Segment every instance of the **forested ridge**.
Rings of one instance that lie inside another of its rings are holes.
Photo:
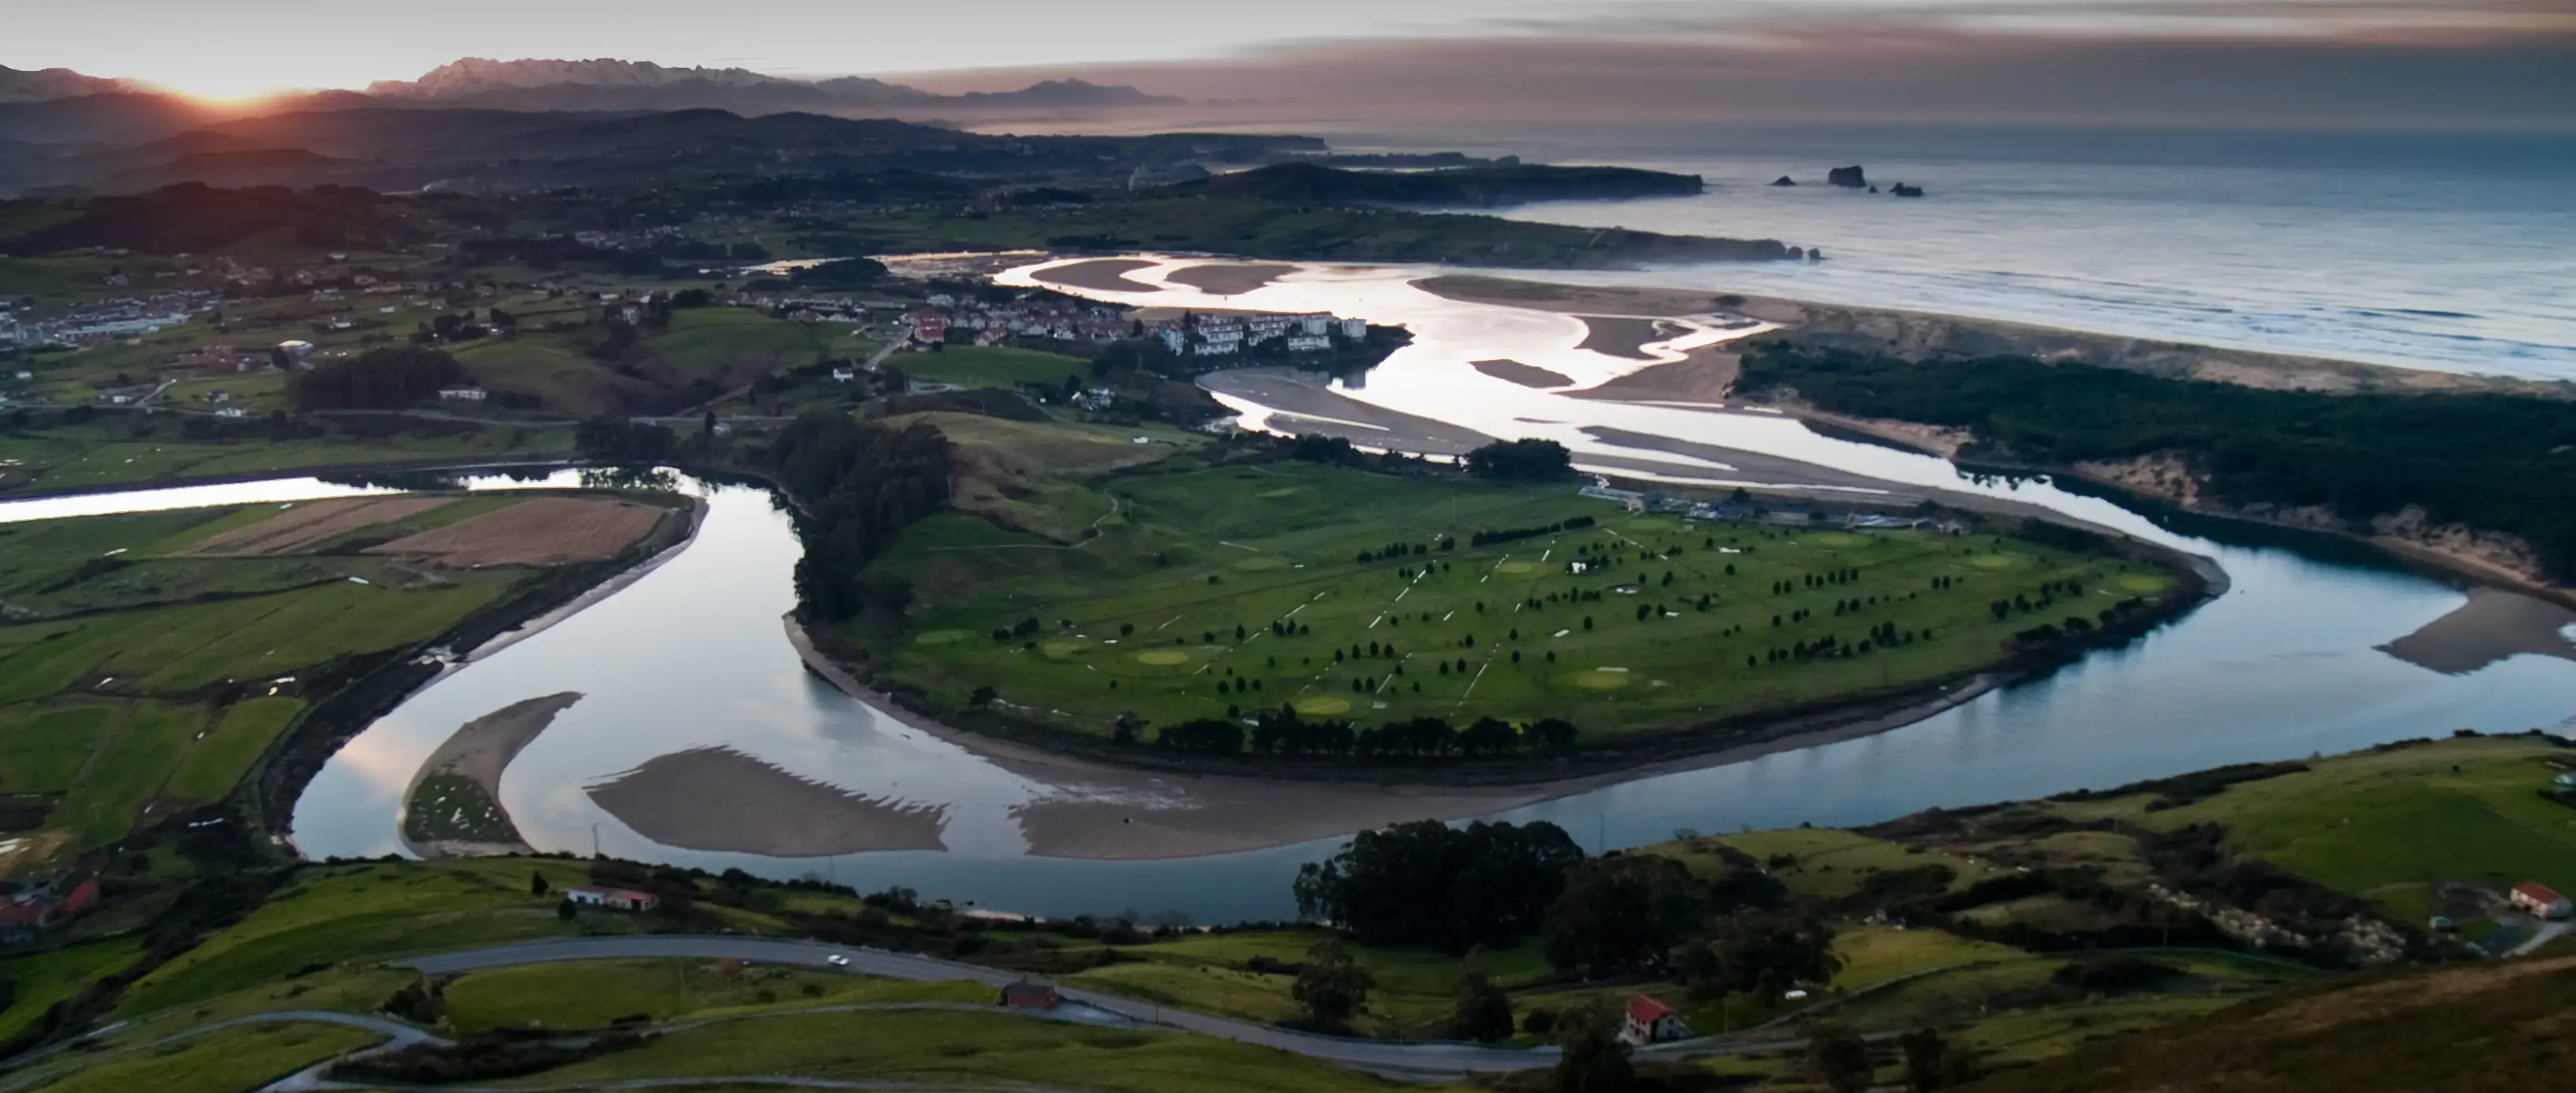
[[[2357,522],[2420,505],[2434,522],[2513,534],[2529,542],[2555,577],[2576,571],[2576,402],[2501,394],[2328,394],[2165,379],[2124,371],[2008,357],[1919,362],[1841,351],[1806,352],[1772,349],[1747,355],[1737,390],[1750,394],[1792,390],[1806,402],[1833,412],[1967,429],[1977,438],[1961,455],[2050,466],[2180,452],[2206,477],[2205,494],[2230,504],[2320,505]]]
[[[900,430],[855,420],[844,413],[817,410],[792,421],[771,447],[769,465],[778,482],[801,507],[797,524],[805,548],[794,575],[801,608],[821,620],[847,619],[872,606],[899,610],[910,600],[909,588],[892,581],[863,579],[861,573],[905,527],[946,505],[951,457],[947,440],[932,427],[917,423]]]

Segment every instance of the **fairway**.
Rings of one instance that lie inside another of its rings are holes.
[[[1821,531],[1631,515],[1560,486],[1500,486],[1466,480],[1393,477],[1301,462],[1194,468],[1178,461],[1070,488],[1116,506],[1122,518],[1067,546],[956,511],[920,521],[877,566],[912,583],[918,600],[905,632],[854,624],[850,635],[878,650],[891,677],[961,708],[977,688],[992,687],[997,708],[1057,730],[1106,736],[1122,718],[1155,725],[1281,709],[1376,724],[1421,717],[1571,720],[1587,738],[1671,731],[1726,718],[1918,687],[2002,660],[2015,633],[2174,589],[2176,578],[2142,561],[2071,552],[1995,535],[1948,536],[1916,531]]]

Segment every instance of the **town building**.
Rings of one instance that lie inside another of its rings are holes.
[[[2543,919],[2556,920],[2569,918],[2576,908],[2567,897],[2553,889],[2534,881],[2526,881],[2517,885],[2509,894],[2509,902],[2517,909]]]
[[[1633,1047],[1687,1038],[1690,1034],[1688,1026],[1672,1008],[1648,995],[1633,995],[1627,1005],[1626,1012],[1619,1038]]]
[[[627,889],[611,888],[597,889],[576,888],[565,891],[565,899],[579,906],[587,906],[640,913],[653,910],[658,906],[658,897],[651,894]]]
[[[482,402],[488,397],[488,391],[478,386],[463,385],[439,388],[438,397],[444,401],[461,401]]]

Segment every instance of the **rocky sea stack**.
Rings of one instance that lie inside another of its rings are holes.
[[[1847,167],[1839,167],[1830,169],[1827,180],[1831,185],[1858,189],[1867,187],[1862,166],[1855,165]]]
[[[1798,185],[1794,179],[1787,175],[1783,175],[1773,181],[1770,185],[1777,187],[1793,187]]]

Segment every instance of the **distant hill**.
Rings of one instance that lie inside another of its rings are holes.
[[[1304,204],[1424,206],[1486,208],[1553,200],[1591,200],[1694,195],[1705,191],[1700,176],[1615,167],[1566,167],[1508,164],[1413,172],[1343,170],[1310,163],[1290,162],[1176,184],[1164,189],[1175,196],[1204,195]]]
[[[205,107],[174,96],[122,91],[25,102],[0,102],[0,139],[38,144],[67,143],[127,144],[156,140],[200,126],[216,115]]]
[[[1133,87],[1096,85],[1077,80],[1046,81],[1017,91],[941,95],[909,86],[861,77],[808,80],[772,76],[740,68],[673,67],[616,59],[504,61],[470,57],[440,67],[412,81],[376,81],[365,94],[379,100],[526,110],[653,110],[720,109],[743,113],[911,108],[986,110],[1003,108],[1090,109],[1179,104],[1184,100],[1148,94]]]
[[[51,68],[40,70],[16,70],[0,65],[0,104],[32,103],[85,96],[131,92],[137,89],[120,80],[88,76],[65,68]]]

